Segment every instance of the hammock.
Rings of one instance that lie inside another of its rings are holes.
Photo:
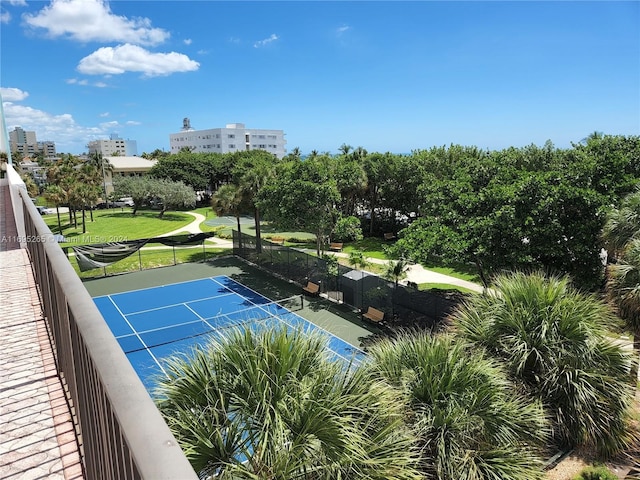
[[[81,272],[87,271],[93,269],[104,267],[128,257],[139,250],[148,243],[159,243],[168,246],[178,246],[195,244],[203,242],[206,239],[214,236],[213,232],[205,233],[191,234],[187,238],[165,237],[157,237],[130,241],[106,243],[87,245],[72,247],[74,252]]]

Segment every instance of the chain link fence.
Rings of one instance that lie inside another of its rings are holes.
[[[312,254],[262,239],[258,245],[256,237],[233,231],[233,250],[234,254],[275,274],[303,286],[308,282],[312,282],[320,286],[320,293],[335,301],[341,302],[364,312],[370,307],[383,311],[386,319],[391,319],[394,324],[411,326],[417,322],[422,324],[426,322],[433,326],[443,321],[460,301],[460,296],[444,296],[400,284],[396,285],[392,282],[368,272],[354,269],[342,265],[332,266],[331,262]]]

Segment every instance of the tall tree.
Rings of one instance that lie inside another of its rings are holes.
[[[242,190],[238,186],[231,184],[220,186],[220,188],[212,195],[211,204],[213,210],[217,216],[222,216],[232,214],[236,217],[240,248],[242,248],[242,236],[240,216],[246,207],[245,201]]]
[[[62,234],[59,206],[67,201],[67,197],[65,192],[60,186],[51,184],[45,189],[44,194],[45,199],[55,205],[57,217],[58,231]]]
[[[304,162],[298,161],[284,163],[276,169],[274,180],[263,187],[258,193],[256,203],[264,213],[265,218],[281,228],[304,231],[315,234],[318,257],[324,249],[325,242],[333,228],[338,216],[336,205],[340,198],[336,182],[326,164],[325,160],[320,158],[313,161],[308,160]]]

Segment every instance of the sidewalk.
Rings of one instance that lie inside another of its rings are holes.
[[[170,236],[185,232],[192,233],[201,233],[200,224],[206,220],[205,216],[201,214],[193,212],[183,212],[195,217],[195,220],[187,225],[173,231],[160,235],[162,237]],[[222,239],[217,237],[213,237],[206,240],[208,242],[213,243],[217,246],[224,248],[232,248],[233,244],[231,240]]]
[[[403,282],[413,282],[417,284],[426,283],[434,283],[454,285],[468,289],[480,293],[484,292],[483,286],[451,276],[446,275],[426,269],[422,265],[414,264],[408,267],[406,279]],[[205,216],[192,212],[185,212],[195,217],[194,221],[183,227],[160,236],[168,236],[186,232],[193,233],[201,233],[200,224],[206,220]],[[206,240],[223,248],[232,248],[232,241],[214,237]],[[386,265],[389,261],[368,257],[367,262],[383,265]],[[349,254],[338,252],[326,252],[343,258],[347,258]],[[305,251],[308,249],[300,249]],[[312,250],[307,251],[312,252]]]
[[[478,284],[429,270],[418,264],[411,264],[406,271],[407,277],[400,283],[413,282],[417,284],[426,283],[435,283],[453,285],[462,287],[482,294],[484,290],[483,286]],[[390,260],[386,260],[369,257],[366,260],[371,263],[382,265],[387,265]],[[342,258],[347,258],[348,254],[340,252],[332,252],[328,251],[324,253],[335,255]],[[312,252],[310,249],[306,251]]]

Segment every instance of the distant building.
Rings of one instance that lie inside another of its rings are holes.
[[[20,153],[24,156],[34,156],[40,153],[43,153],[44,157],[55,157],[56,153],[55,143],[51,141],[37,142],[35,131],[26,131],[20,127],[15,127],[13,131],[9,132],[9,141],[11,151]]]
[[[225,128],[218,128],[203,130],[195,130],[191,128],[190,120],[186,117],[183,121],[183,129],[178,133],[170,134],[170,151],[173,155],[188,147],[193,152],[228,153],[230,152],[256,150],[264,150],[273,154],[279,158],[283,157],[286,153],[284,134],[284,130],[250,129],[246,128],[244,124],[240,123],[227,124]]]
[[[144,176],[158,161],[135,156],[104,156],[104,159],[108,160],[112,167],[113,172],[105,171],[104,184],[108,195],[113,191],[113,181],[119,177],[128,176]]]
[[[102,139],[89,142],[87,146],[89,154],[99,153],[105,156],[119,155],[120,156],[137,156],[137,142],[134,140],[122,139],[116,134],[111,134],[108,139]]]

